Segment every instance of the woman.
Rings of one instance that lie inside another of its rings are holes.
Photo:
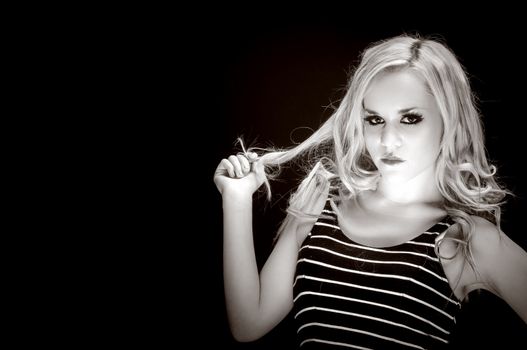
[[[495,180],[495,169],[486,159],[481,123],[466,74],[452,52],[440,42],[415,37],[401,36],[377,43],[366,50],[359,65],[350,80],[347,92],[335,113],[307,140],[293,148],[258,155],[251,150],[222,160],[216,169],[214,180],[223,200],[224,222],[224,278],[228,316],[233,335],[239,342],[259,339],[276,325],[292,310],[298,327],[298,345],[303,348],[317,347],[388,348],[440,348],[448,344],[462,300],[474,289],[487,289],[504,300],[527,322],[527,254],[500,230],[500,207],[507,192]],[[274,249],[259,274],[252,239],[252,194],[265,182],[270,196],[267,170],[307,154],[313,166],[290,200],[287,216],[282,225]]]

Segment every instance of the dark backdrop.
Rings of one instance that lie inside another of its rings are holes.
[[[221,260],[222,240],[221,199],[212,181],[214,169],[222,158],[238,150],[234,144],[236,137],[243,136],[245,140],[263,146],[271,144],[281,147],[291,146],[292,140],[302,140],[308,133],[304,129],[291,134],[296,127],[316,128],[331,114],[330,103],[339,100],[343,92],[351,64],[357,63],[359,52],[370,42],[405,32],[440,36],[452,48],[468,71],[484,118],[489,157],[496,163],[502,180],[518,197],[510,199],[503,214],[503,230],[525,249],[527,244],[521,219],[526,207],[525,189],[520,168],[525,157],[523,122],[525,107],[521,81],[525,81],[517,45],[521,41],[518,22],[512,21],[480,18],[470,25],[464,17],[447,16],[436,23],[422,19],[388,24],[376,16],[358,22],[350,12],[332,9],[331,13],[312,11],[309,15],[287,12],[256,11],[241,15],[209,12],[195,17],[191,24],[182,28],[175,45],[184,63],[176,67],[177,74],[188,79],[173,82],[187,91],[176,106],[176,119],[183,127],[176,132],[179,138],[188,137],[176,152],[185,151],[176,155],[177,171],[184,179],[185,203],[191,203],[182,219],[194,222],[183,231],[192,249],[181,248],[177,254],[185,254],[187,265],[176,268],[188,272],[184,280],[177,278],[176,289],[188,292],[187,299],[176,301],[176,309],[185,311],[183,318],[179,312],[174,315],[186,324],[185,333],[193,342],[208,342],[229,349],[249,349],[290,348],[294,346],[294,331],[289,318],[264,338],[252,344],[238,344],[231,339],[224,310]],[[508,348],[521,348],[511,344],[518,340],[525,344],[526,328],[522,321],[500,300],[487,293],[475,293],[459,318],[459,333],[455,337],[455,344],[482,346],[496,340]],[[284,195],[297,184],[298,173],[293,169],[285,172],[284,182],[274,182],[275,197],[270,204],[258,197],[255,212],[255,242],[260,267],[270,251],[272,239],[282,218],[285,205]]]

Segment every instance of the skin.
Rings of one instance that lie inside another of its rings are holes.
[[[433,96],[428,93],[424,82],[417,74],[406,70],[398,72],[381,74],[373,80],[365,95],[363,103],[364,136],[367,150],[381,175],[376,191],[365,191],[351,201],[344,202],[339,211],[346,214],[338,219],[343,232],[355,241],[375,247],[383,247],[396,245],[415,237],[447,214],[440,206],[442,197],[434,182],[435,163],[439,153],[443,124],[439,109]],[[382,159],[394,157],[402,161],[389,165]]]
[[[437,105],[433,96],[427,93],[424,81],[417,75],[406,70],[401,72],[381,74],[373,80],[364,98],[364,134],[367,150],[376,166],[380,170],[382,177],[378,190],[383,196],[398,202],[409,202],[425,199],[436,200],[440,199],[440,195],[436,189],[429,185],[434,176],[435,162],[439,154],[439,149],[443,128],[443,122]],[[394,165],[385,164],[381,159],[388,155],[401,158],[404,162]],[[431,188],[423,195],[421,191],[426,188]]]
[[[381,175],[377,190],[360,193],[357,198],[343,202],[340,208],[339,224],[343,232],[355,241],[372,246],[381,247],[399,244],[416,236],[446,215],[440,205],[441,195],[435,185],[434,170],[442,134],[443,122],[434,98],[429,93],[423,80],[416,73],[409,70],[382,74],[372,81],[363,101],[366,147]],[[259,275],[256,262],[252,234],[252,194],[262,185],[264,178],[263,168],[253,153],[247,157],[243,156],[232,156],[221,161],[216,170],[214,180],[223,200],[224,228],[224,282],[228,317],[233,336],[239,341],[251,341],[260,338],[280,322],[293,307],[293,283],[299,247],[315,223],[315,219],[301,219],[291,216],[286,217],[287,225]],[[504,299],[527,323],[527,300],[524,296],[527,289],[527,254],[491,223],[475,216],[476,232],[470,243],[479,274],[472,270],[450,241],[441,245],[442,256],[455,256],[450,260],[442,260],[444,270],[456,296],[461,299],[477,287],[487,289]],[[330,188],[326,187],[311,192],[311,197],[300,210],[313,213],[321,213]],[[405,161],[391,166],[382,162],[387,155],[400,158]],[[454,235],[458,228],[454,224],[446,234]]]

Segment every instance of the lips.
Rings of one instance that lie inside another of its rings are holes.
[[[405,162],[402,160],[397,160],[385,159],[381,159],[382,162],[389,165],[394,165],[399,164]]]
[[[388,155],[383,157],[382,156],[381,161],[384,163],[390,165],[394,165],[399,164],[404,162],[404,160],[395,156],[391,155]]]

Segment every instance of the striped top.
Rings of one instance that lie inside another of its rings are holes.
[[[294,305],[293,312],[297,328],[298,345],[302,349],[446,349],[455,321],[455,317],[461,305],[453,293],[434,249],[435,239],[449,227],[452,222],[448,217],[435,224],[419,236],[400,245],[384,248],[373,248],[354,242],[340,230],[335,213],[327,200],[323,213],[330,217],[318,219],[309,235],[300,247],[294,284]]]

